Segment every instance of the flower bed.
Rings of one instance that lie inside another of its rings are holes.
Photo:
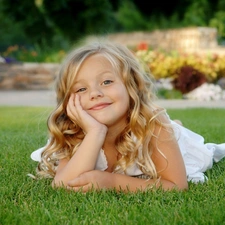
[[[220,55],[215,53],[211,54],[207,54],[187,53],[179,51],[173,51],[169,52],[158,50],[150,50],[147,46],[142,43],[134,53],[147,65],[149,70],[151,74],[155,79],[158,85],[158,89],[163,90],[161,89],[167,90],[166,94],[167,93],[174,89],[181,92],[183,98],[187,98],[203,100],[207,100],[224,99],[223,88],[225,87],[220,85],[220,83],[224,83],[225,77],[225,55]],[[210,88],[213,97],[204,97],[200,95],[206,95]],[[200,91],[192,92],[196,89],[201,86]],[[218,95],[218,89],[221,89],[222,94]],[[223,80],[223,82],[219,81]],[[209,85],[202,85],[207,84]]]

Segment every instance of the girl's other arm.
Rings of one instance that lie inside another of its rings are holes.
[[[154,163],[159,176],[163,182],[161,182],[164,188],[170,188],[169,182],[175,186],[179,189],[187,189],[188,187],[186,171],[185,166],[177,140],[171,127],[167,128],[163,127],[162,128],[158,125],[157,125],[154,133],[156,136],[152,138],[151,142],[153,149],[152,159]],[[170,121],[167,117],[162,115],[160,118],[163,123],[170,125]]]
[[[153,187],[158,188],[160,187],[165,190],[169,190],[173,189],[184,190],[188,189],[188,185],[186,171],[183,159],[177,142],[172,129],[168,130],[164,128],[161,128],[157,125],[155,132],[156,135],[157,133],[159,138],[153,137],[151,141],[151,145],[153,146],[153,150],[152,159],[158,173],[158,180],[147,180],[126,176],[119,174],[113,174],[112,177],[113,186],[117,189],[127,190],[128,187],[130,191],[145,190]]]

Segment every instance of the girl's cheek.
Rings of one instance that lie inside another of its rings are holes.
[[[80,94],[80,104],[83,109],[85,105],[86,100],[85,102],[85,96],[81,96]]]

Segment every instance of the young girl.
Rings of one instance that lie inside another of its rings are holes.
[[[128,191],[147,190],[153,188],[161,188],[165,190],[176,189],[183,190],[188,189],[188,181],[202,182],[206,179],[203,172],[212,167],[213,160],[218,161],[225,156],[225,144],[204,144],[203,137],[185,128],[178,123],[171,121],[165,110],[153,103],[154,97],[153,84],[148,74],[134,54],[124,46],[119,44],[101,41],[86,45],[77,49],[70,54],[63,64],[56,82],[57,106],[48,118],[49,140],[46,146],[35,151],[31,155],[32,160],[39,161],[38,170],[38,175],[53,178],[52,185],[56,187],[62,186],[73,190],[86,192],[90,190],[109,189]]]

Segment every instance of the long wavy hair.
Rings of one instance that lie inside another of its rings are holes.
[[[47,177],[54,177],[59,160],[65,158],[71,158],[78,148],[84,138],[84,134],[81,128],[68,117],[66,109],[71,93],[75,78],[83,62],[92,55],[96,54],[100,54],[106,58],[112,65],[116,71],[120,74],[129,95],[130,101],[129,110],[127,114],[127,124],[123,131],[116,137],[116,147],[121,156],[115,167],[115,172],[126,172],[126,168],[135,162],[137,163],[144,174],[148,175],[152,178],[157,178],[157,172],[151,157],[152,151],[151,140],[154,135],[154,130],[157,123],[164,126],[157,117],[156,108],[153,103],[155,99],[155,92],[150,73],[146,72],[146,69],[133,52],[123,45],[116,43],[101,40],[88,43],[83,46],[76,49],[69,54],[63,63],[60,71],[56,80],[56,85],[55,89],[57,98],[57,107],[53,110],[48,119],[49,141],[42,154],[42,159],[38,166],[38,174]]]

